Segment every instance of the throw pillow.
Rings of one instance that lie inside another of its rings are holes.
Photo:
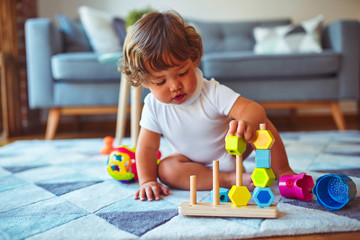
[[[119,39],[121,46],[123,46],[127,33],[125,25],[125,21],[123,19],[116,17],[113,20],[113,26],[116,33]]]
[[[321,36],[321,25],[323,21],[324,17],[320,15],[315,18],[303,22],[299,25],[289,25],[273,27],[269,28],[261,27],[255,27],[253,32],[256,43],[254,47],[254,52],[257,54],[276,54],[297,53],[322,52],[320,34]]]
[[[64,37],[65,43],[65,52],[79,52],[92,51],[92,49],[86,34],[82,25],[80,21],[71,19],[67,16],[63,14],[56,14],[55,17],[58,26]]]
[[[90,7],[84,6],[79,7],[79,13],[81,21],[84,26],[84,28],[92,46],[95,51],[100,54],[112,52],[118,52],[122,50],[119,39],[116,34],[112,24],[113,16],[105,12]]]

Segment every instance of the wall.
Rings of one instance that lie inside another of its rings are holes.
[[[325,16],[325,22],[330,22],[336,19],[343,18],[354,18],[360,20],[360,0],[210,0],[120,0],[46,0],[38,0],[39,17],[53,17],[56,13],[61,12],[73,17],[78,16],[77,10],[79,6],[86,5],[106,11],[124,18],[129,10],[150,6],[159,10],[164,10],[173,9],[177,11],[186,18],[195,18],[201,20],[218,20],[222,21],[250,19],[263,19],[285,17],[291,17],[294,22],[299,22],[313,17],[321,13]]]

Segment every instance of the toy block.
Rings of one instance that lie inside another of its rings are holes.
[[[266,187],[264,188],[260,187],[256,187],[254,191],[253,192],[253,197],[255,201],[259,207],[269,207],[274,200],[275,197],[270,188]]]
[[[228,202],[229,200],[228,194],[229,190],[230,189],[224,188],[219,188],[219,202]],[[213,189],[211,192],[211,202],[213,202]]]
[[[228,194],[229,197],[232,203],[237,207],[243,206],[247,206],[247,205],[251,198],[251,195],[249,191],[246,186],[237,186],[233,185]]]
[[[268,149],[257,149],[256,151],[255,160],[256,168],[270,168],[271,166],[271,151]]]
[[[275,179],[275,175],[272,169],[270,168],[255,168],[251,176],[251,178],[253,182],[256,187],[268,187],[272,185]]]
[[[261,124],[260,128],[261,129],[256,131],[256,138],[254,142],[253,142],[257,150],[258,149],[270,149],[274,143],[275,141],[275,139],[271,132],[265,129],[265,125],[263,124]]]
[[[241,136],[240,138],[235,135],[233,136],[229,136],[226,138],[225,149],[232,155],[241,155],[245,152],[246,148],[246,141]]]

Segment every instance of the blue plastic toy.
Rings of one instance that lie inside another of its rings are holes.
[[[219,188],[219,202],[228,202],[229,200],[228,195],[229,189],[223,188]],[[213,202],[213,189],[211,192],[211,202]]]
[[[274,195],[269,187],[256,187],[253,192],[253,197],[255,201],[259,207],[269,207],[274,200],[275,196]]]
[[[322,176],[316,180],[316,183],[313,189],[313,192],[316,197],[316,200],[319,205],[324,207],[330,210],[338,210],[342,208],[351,201],[355,198],[357,191],[356,186],[352,179],[347,176],[343,175],[329,174]]]

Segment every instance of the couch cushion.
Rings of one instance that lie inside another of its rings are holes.
[[[203,47],[204,53],[214,52],[233,51],[248,50],[252,50],[255,42],[253,35],[253,31],[254,27],[259,26],[267,27],[290,24],[290,19],[282,19],[280,20],[249,21],[227,22],[207,22],[192,20],[187,21],[188,24],[194,26],[201,36],[203,41]]]
[[[119,81],[121,74],[117,71],[117,62],[111,63],[100,63],[98,60],[98,55],[92,52],[79,52],[77,53],[65,53],[54,55],[51,59],[51,64],[53,76],[55,80],[67,81],[90,82],[103,81],[111,82],[115,82]]]
[[[83,26],[79,20],[74,20],[63,14],[56,14],[55,17],[56,20],[60,30],[63,34],[65,42],[65,52],[81,52],[92,51],[92,49],[89,41],[84,30]]]
[[[285,77],[289,76],[294,77],[298,76],[321,75],[328,75],[335,74],[338,70],[340,66],[340,54],[334,52],[330,50],[326,50],[321,53],[304,53],[276,55],[257,55],[250,51],[240,51],[216,53],[209,53],[204,55],[202,61],[202,67],[204,75],[207,79],[213,77],[219,80],[239,80],[242,78],[255,78],[264,77],[268,78]]]
[[[305,21],[304,21],[299,25],[294,25],[280,26],[268,28],[269,27],[254,27],[254,37],[256,41],[254,48],[254,52],[258,54],[274,54],[293,53],[297,52],[301,53],[310,52],[317,52],[317,53],[322,51],[321,47],[320,38],[322,22],[324,18],[321,14],[315,18]]]
[[[94,50],[98,53],[105,53],[121,51],[122,47],[114,29],[112,21],[114,17],[110,14],[106,12],[93,8],[86,6],[82,6],[78,9],[81,21],[84,26],[85,31],[90,41],[90,43]]]

